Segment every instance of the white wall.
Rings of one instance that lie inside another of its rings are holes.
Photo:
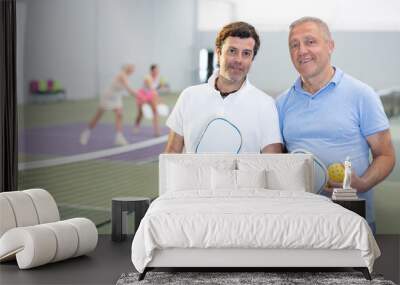
[[[29,80],[53,78],[61,80],[67,90],[68,99],[94,98],[108,83],[123,63],[131,62],[136,65],[136,72],[132,78],[133,86],[138,87],[142,85],[143,76],[147,73],[150,64],[159,63],[162,74],[168,79],[172,89],[178,91],[190,85],[198,83],[198,53],[201,48],[213,49],[217,31],[197,32],[197,0],[37,0],[33,1],[17,0],[27,4],[26,15],[25,37],[17,42],[20,57],[23,52],[23,63],[18,63],[18,75],[23,78],[26,91]],[[333,63],[352,75],[369,84],[376,89],[400,86],[399,72],[400,68],[400,32],[333,32],[336,43],[336,50],[333,57]],[[276,94],[289,87],[297,76],[290,61],[287,46],[287,32],[261,32],[261,48],[256,58],[250,74],[251,81],[257,86],[272,94]],[[17,23],[18,31],[25,29],[23,23]],[[17,15],[21,15],[21,10],[17,7]],[[20,94],[19,103],[23,100]]]
[[[98,53],[97,57],[98,69],[98,90],[103,90],[123,64],[128,63],[134,63],[136,67],[136,71],[131,80],[134,87],[138,87],[142,85],[143,77],[149,70],[149,66],[154,60],[153,52],[155,43],[154,36],[155,25],[154,20],[154,1],[148,0],[118,0],[113,1],[105,0],[96,1],[98,12],[97,41]]]
[[[96,60],[94,51],[96,50],[94,29],[95,27],[95,12],[93,8],[96,0],[87,0],[83,1],[77,0],[36,0],[34,1],[27,1],[26,34],[24,45],[24,79],[26,88],[30,80],[51,78],[60,80],[63,85],[67,90],[67,95],[69,99],[87,98],[93,96],[95,89]]]
[[[341,32],[332,34],[336,42],[336,50],[332,61],[344,70],[370,85],[376,89],[382,89],[394,86],[400,86],[400,32]]]
[[[159,63],[162,75],[168,79],[172,89],[179,90],[192,84],[197,62],[193,50],[196,19],[196,0],[93,0],[37,0],[33,1],[18,0],[18,2],[27,4],[26,27],[26,37],[18,44],[24,51],[20,57],[24,59],[24,68],[19,78],[25,87],[25,94],[28,94],[28,85],[30,80],[51,78],[59,79],[67,90],[67,98],[72,100],[96,97],[110,82],[112,78],[124,63],[135,63],[136,71],[131,80],[134,87],[141,87],[144,77],[149,71],[150,64]],[[17,17],[22,31],[23,27],[23,17]]]
[[[154,18],[155,24],[153,53],[154,62],[160,65],[161,74],[166,77],[170,84],[172,89],[177,90],[181,90],[186,87],[193,84],[193,78],[197,71],[198,63],[194,47],[196,32],[197,18],[196,1],[192,0],[156,0],[154,10],[155,13]]]
[[[98,22],[97,33],[99,85],[99,90],[103,89],[123,63],[130,62],[136,64],[136,72],[132,79],[133,86],[138,87],[142,85],[144,75],[148,73],[150,64],[156,63],[160,66],[161,74],[168,80],[173,90],[180,90],[193,83],[193,75],[196,70],[196,61],[193,48],[196,20],[196,0],[190,0],[121,0],[115,1],[101,0],[96,2],[98,6]]]
[[[193,51],[194,32],[196,21],[195,17],[195,0],[138,0],[134,1],[128,0],[122,0],[114,1],[102,0],[97,2],[99,23],[97,31],[98,37],[98,63],[100,90],[102,90],[122,63],[131,62],[136,65],[136,72],[132,79],[133,86],[138,87],[142,85],[144,75],[148,73],[150,65],[154,63],[160,65],[161,75],[167,79],[173,89],[180,90],[187,86],[192,84],[195,70]]]
[[[336,44],[336,48],[333,54],[332,63],[353,76],[365,82],[377,90],[387,88],[393,86],[400,86],[400,58],[399,54],[400,46],[400,32],[334,32],[333,37]],[[272,95],[280,92],[291,86],[298,75],[294,69],[290,60],[287,44],[288,32],[260,32],[261,44],[259,52],[256,57],[251,71],[249,75],[250,80],[258,87],[272,94]],[[214,42],[217,31],[212,32],[200,32],[197,47],[214,49]]]

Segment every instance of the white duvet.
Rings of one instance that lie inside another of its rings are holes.
[[[154,249],[175,248],[269,248],[278,249],[282,248],[299,249],[359,249],[367,267],[372,271],[374,260],[380,256],[380,251],[366,221],[356,214],[339,206],[325,197],[305,192],[250,189],[241,191],[220,191],[216,192],[200,191],[183,191],[167,193],[156,199],[152,204],[141,222],[132,244],[132,261],[136,269],[141,273],[152,258]]]

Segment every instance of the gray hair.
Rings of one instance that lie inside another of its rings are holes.
[[[326,38],[326,40],[332,40],[332,38],[331,33],[327,24],[322,20],[316,17],[304,16],[306,17],[303,17],[294,21],[294,22],[290,24],[289,29],[289,33],[291,33],[294,28],[299,25],[307,22],[311,22],[316,24],[322,31],[324,34]]]

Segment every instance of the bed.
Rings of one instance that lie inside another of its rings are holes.
[[[362,271],[366,279],[371,279],[370,275],[375,259],[379,257],[380,251],[365,219],[333,202],[328,198],[314,193],[313,160],[311,155],[305,154],[161,154],[159,161],[159,197],[154,200],[142,221],[135,235],[132,245],[132,262],[140,274],[139,279],[143,279],[147,271],[160,267],[233,267],[241,269],[259,267],[351,267]]]

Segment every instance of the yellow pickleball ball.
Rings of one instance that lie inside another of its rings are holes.
[[[328,173],[330,180],[331,180],[338,183],[342,183],[344,178],[344,168],[343,164],[339,163],[332,163],[328,168]]]

